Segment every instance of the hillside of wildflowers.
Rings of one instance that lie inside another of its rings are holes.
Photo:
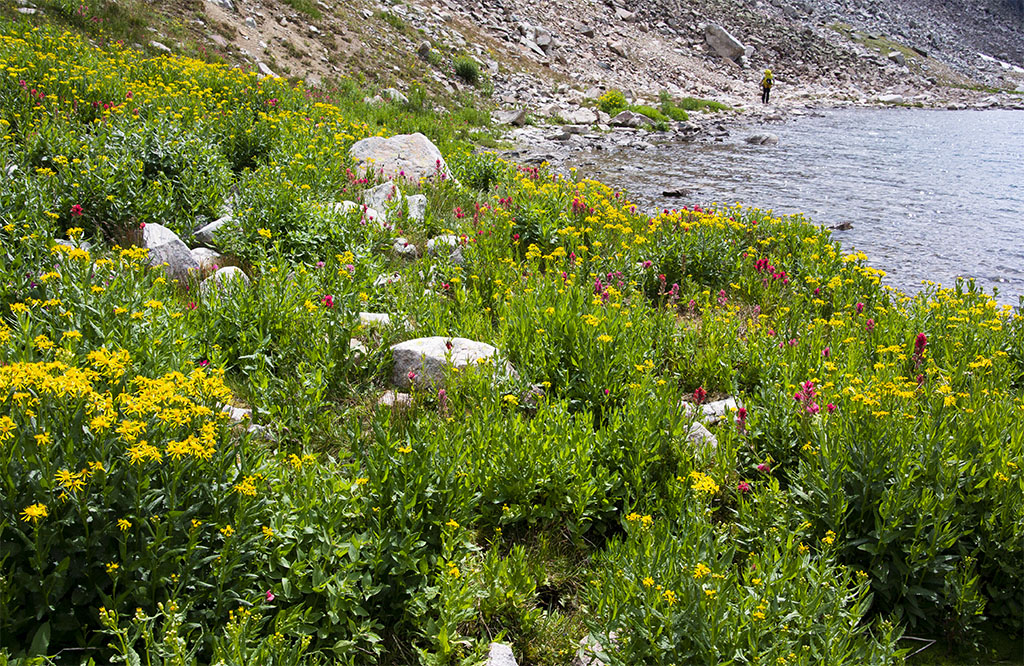
[[[479,114],[460,108],[442,116],[413,105],[368,105],[353,81],[324,93],[198,61],[95,46],[75,34],[22,23],[0,23],[0,403],[0,663],[293,664],[472,664],[484,660],[491,640],[509,643],[522,664],[880,664],[903,664],[913,636],[961,650],[996,632],[1021,642],[1024,579],[1024,317],[966,283],[905,296],[884,286],[884,275],[804,219],[739,208],[673,210],[649,217],[608,187],[471,152],[465,140]],[[402,192],[427,196],[424,220],[401,216],[392,231],[331,206],[377,183],[351,163],[347,149],[360,138],[422,130],[440,146],[455,176],[397,183]],[[252,282],[218,291],[199,290],[199,279],[171,280],[136,244],[145,225],[163,223],[185,239],[229,206],[235,220],[221,242]],[[492,361],[447,374],[444,388],[414,389],[408,407],[382,407],[395,342],[433,335],[492,343],[517,372]],[[416,246],[443,233],[457,236],[461,255],[403,259],[388,251],[398,231]],[[728,395],[738,401],[710,430],[715,442],[690,437],[701,406]],[[376,328],[361,323],[359,312],[388,313],[391,323]],[[236,424],[223,406],[251,407],[251,418]]]

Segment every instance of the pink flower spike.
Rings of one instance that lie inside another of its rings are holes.
[[[834,412],[837,408],[837,406],[833,403],[829,403],[828,402],[827,409],[830,414]]]
[[[751,491],[751,486],[747,481],[742,481],[738,483],[737,489],[742,493],[747,493]]]
[[[266,592],[266,598],[267,602],[273,602],[276,598],[272,591],[268,589]]]
[[[766,462],[763,462],[757,465],[757,470],[763,473],[767,473],[771,471],[770,465]]]

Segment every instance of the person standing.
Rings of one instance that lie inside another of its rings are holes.
[[[762,101],[765,105],[769,103],[770,92],[774,82],[772,73],[770,69],[766,69],[760,85],[762,90]]]

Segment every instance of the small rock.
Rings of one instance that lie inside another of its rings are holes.
[[[686,438],[693,444],[704,445],[712,449],[717,448],[717,439],[703,424],[698,422],[691,425]]]
[[[887,53],[887,58],[894,63],[899,66],[903,66],[906,64],[906,60],[904,54],[899,51],[894,50]]]
[[[360,325],[367,327],[386,327],[390,325],[390,315],[383,313],[378,313],[360,312],[359,315]]]
[[[613,126],[637,128],[652,122],[649,118],[641,114],[626,110],[621,112],[614,117],[610,119],[609,124]]]
[[[624,22],[633,22],[635,19],[635,14],[632,12],[620,7],[616,7],[615,12],[616,18]]]
[[[206,245],[216,245],[215,240],[215,232],[233,221],[232,215],[226,215],[196,230],[192,236],[198,241]]]
[[[493,642],[495,643],[490,643],[488,657],[485,666],[518,666],[517,662],[514,656],[511,646],[505,644]]]
[[[566,116],[566,120],[571,124],[576,125],[585,125],[589,126],[595,124],[598,120],[598,116],[592,109],[585,107],[580,107]]]
[[[759,133],[747,137],[745,140],[748,143],[758,145],[777,145],[779,142],[779,138],[777,135],[769,133]]]
[[[902,95],[896,94],[887,94],[885,95],[880,95],[877,99],[880,103],[887,104],[892,104],[897,105],[905,103],[905,99]]]
[[[162,43],[158,41],[153,40],[149,42],[149,46],[158,51],[168,54],[172,52],[170,48]]]
[[[615,54],[623,58],[628,58],[628,47],[624,41],[610,41],[606,43],[607,48]]]
[[[440,252],[441,248],[446,248],[453,250],[459,246],[459,237],[454,235],[449,234],[431,238],[427,244],[427,251],[429,255],[435,256]]]
[[[406,204],[410,220],[421,222],[425,220],[427,208],[427,197],[423,193],[406,197]]]
[[[663,190],[661,195],[669,198],[681,198],[690,196],[690,190],[684,187],[676,187],[677,188]]]
[[[275,72],[271,70],[269,66],[262,62],[259,62],[257,65],[258,71],[265,77],[278,78]]]
[[[372,286],[376,288],[387,286],[401,282],[402,278],[401,273],[394,273],[392,274],[380,274],[375,279]]]
[[[247,419],[251,418],[252,409],[248,409],[235,407],[229,404],[222,405],[221,411],[229,414],[229,419],[234,422],[238,422]]]
[[[203,296],[208,296],[212,293],[223,293],[232,288],[245,287],[249,285],[249,279],[239,267],[233,266],[227,266],[219,269],[212,275],[203,281],[200,285],[200,291]]]
[[[394,88],[387,88],[381,91],[382,95],[397,104],[408,104],[409,100],[403,93]]]
[[[403,237],[399,237],[394,242],[392,248],[393,253],[398,257],[410,260],[418,259],[419,253],[416,246]]]
[[[492,116],[496,122],[519,127],[525,125],[527,116],[526,109],[519,109],[518,110],[496,111]]]
[[[722,27],[713,23],[708,23],[705,28],[705,41],[717,54],[724,58],[734,60],[745,54],[745,48],[743,44]]]
[[[258,25],[255,19],[251,15],[245,19],[246,26],[254,30],[258,29]]]
[[[411,394],[390,390],[383,393],[377,401],[377,406],[386,407],[398,411],[406,410],[412,406],[412,399]]]
[[[211,249],[203,247],[200,247],[189,250],[192,256],[203,270],[211,269],[222,261],[222,255]]]

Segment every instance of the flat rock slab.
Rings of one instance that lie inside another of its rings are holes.
[[[418,388],[443,387],[445,383],[445,369],[450,368],[460,368],[473,367],[498,355],[498,350],[489,344],[458,337],[452,338],[440,336],[435,336],[404,341],[391,347],[394,362],[391,375],[391,384],[406,391],[413,386]],[[506,374],[515,375],[515,370],[506,362],[503,369]]]
[[[371,137],[355,142],[348,153],[357,162],[359,177],[363,176],[369,171],[381,174],[385,179],[405,178],[416,182],[423,178],[429,179],[443,174],[445,178],[452,178],[452,174],[438,148],[423,133],[414,133],[387,138],[379,137]]]

